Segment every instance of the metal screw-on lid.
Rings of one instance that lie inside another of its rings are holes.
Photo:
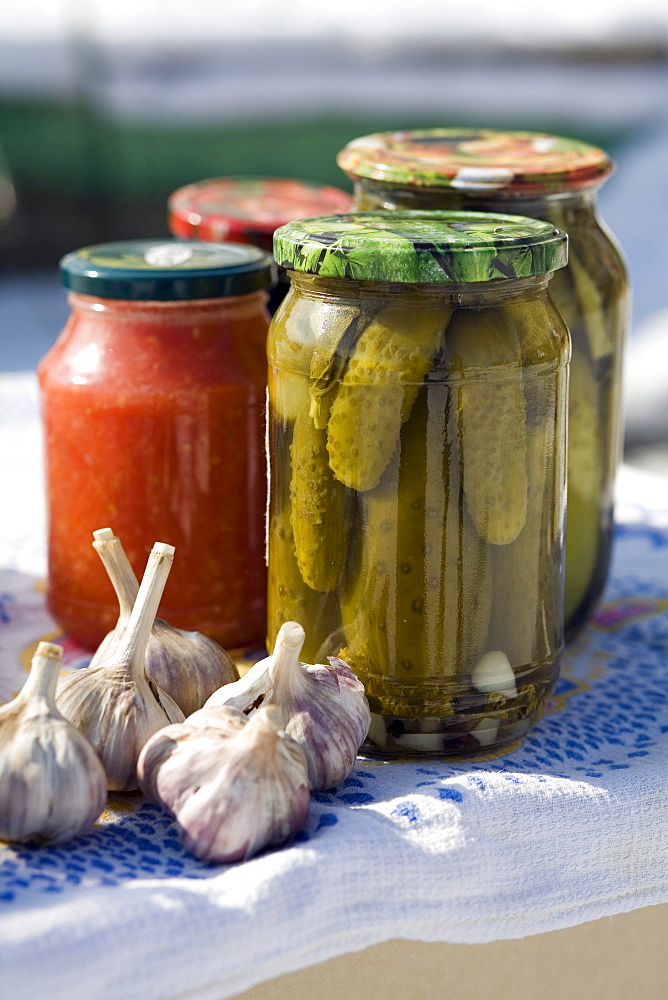
[[[237,296],[268,288],[275,283],[275,267],[270,256],[256,247],[231,243],[208,243],[180,240],[132,240],[90,246],[68,254],[59,262],[64,286],[76,292],[106,298],[149,301],[188,300]]]
[[[496,192],[519,196],[581,189],[600,185],[615,168],[606,151],[577,140],[543,133],[478,129],[434,128],[430,129],[370,134],[353,140],[337,155],[337,164],[352,178],[364,178],[398,186],[451,188],[464,192]]]
[[[407,283],[482,282],[546,274],[567,264],[567,235],[549,223],[521,216],[468,212],[379,211],[320,217],[291,222],[277,231],[274,238],[274,255],[277,262],[288,269],[334,278]]]
[[[219,177],[195,182],[179,189],[170,196],[168,204],[170,230],[178,236],[216,241],[250,242],[269,250],[273,232],[280,226],[294,219],[333,213],[348,212],[352,206],[352,197],[339,188],[286,178],[248,177]]]

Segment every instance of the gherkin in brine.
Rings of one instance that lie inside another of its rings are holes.
[[[369,490],[377,484],[394,453],[402,424],[407,420],[421,384],[434,364],[450,314],[449,309],[415,310],[389,307],[382,310],[361,333],[332,403],[329,418],[327,444],[331,468],[341,482],[359,491]]]
[[[495,593],[489,641],[490,648],[503,650],[514,668],[526,668],[528,664],[544,659],[552,648],[551,635],[546,635],[546,629],[558,614],[555,607],[562,576],[554,574],[555,550],[560,544],[561,502],[557,508],[554,498],[563,496],[563,484],[559,477],[565,458],[565,442],[558,435],[558,428],[562,425],[567,404],[567,373],[562,367],[563,344],[568,335],[562,317],[548,299],[529,299],[520,303],[504,303],[503,309],[517,331],[524,364],[523,382],[527,409],[527,445],[526,466],[528,482],[527,517],[519,534],[510,544],[493,546],[492,555]]]
[[[402,683],[418,682],[422,676],[450,677],[464,671],[483,650],[491,607],[490,574],[487,546],[480,540],[461,501],[457,484],[456,451],[449,437],[449,392],[444,386],[424,386],[407,423],[402,430],[400,444],[378,486],[361,497],[362,519],[358,522],[357,559],[350,566],[351,581],[342,593],[342,620],[353,667],[392,677]]]
[[[368,310],[345,305],[323,302],[314,309],[311,322],[315,339],[315,343],[310,363],[310,414],[316,427],[320,430],[326,429],[332,400],[337,384],[345,369],[356,342],[366,323]]]
[[[338,600],[335,593],[318,593],[305,584],[297,563],[294,535],[292,529],[289,504],[285,503],[276,510],[268,523],[269,547],[267,637],[267,648],[272,649],[280,626],[287,621],[305,622],[309,626],[302,654],[310,662],[318,662],[317,656],[320,646],[325,638],[336,631],[340,624]]]
[[[567,572],[564,601],[566,615],[573,613],[581,603],[592,580],[597,560],[599,537],[596,529],[600,516],[600,494],[603,471],[603,459],[600,430],[601,426],[597,404],[596,381],[590,362],[582,352],[576,349],[572,353],[570,376],[569,405],[568,485],[568,500],[566,522]]]
[[[308,399],[308,376],[311,354],[311,302],[289,293],[278,308],[272,328],[271,348],[269,356],[269,399],[275,417],[290,424],[294,421],[304,401]],[[280,379],[275,378],[275,370],[281,371]]]
[[[520,353],[525,370],[531,370],[534,366],[548,364],[559,358],[564,330],[564,320],[552,302],[538,297],[519,302],[511,300],[504,303],[502,308],[504,313],[514,328],[519,340]]]
[[[291,520],[299,568],[304,582],[315,591],[329,592],[337,586],[346,556],[351,492],[335,478],[329,466],[326,444],[326,431],[316,428],[307,403],[302,406],[295,422],[290,450],[292,469],[290,492],[291,506]]]
[[[504,311],[497,307],[485,310],[465,309],[456,313],[446,333],[448,359],[453,376],[462,379],[456,390],[459,425],[462,477],[468,507],[480,538],[492,544],[509,544],[519,534],[525,522],[527,510],[526,417],[520,342],[516,331]],[[486,376],[482,382],[476,379],[476,373]]]
[[[514,668],[526,668],[538,655],[540,604],[549,596],[544,577],[552,570],[552,551],[546,546],[547,538],[544,527],[547,518],[551,484],[554,469],[552,461],[555,427],[554,412],[530,428],[528,435],[528,465],[531,473],[527,519],[519,535],[507,545],[493,546],[492,561],[495,588],[490,637],[490,648],[502,650]]]

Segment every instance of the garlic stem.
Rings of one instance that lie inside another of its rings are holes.
[[[305,632],[302,626],[296,622],[289,621],[282,624],[276,637],[272,658],[270,673],[273,684],[273,701],[280,706],[284,703],[284,695],[295,690],[295,685],[302,679],[299,657],[305,638]]]
[[[175,548],[169,544],[157,542],[152,548],[131,614],[114,659],[119,663],[129,665],[135,677],[144,678],[145,674],[144,662],[145,652],[160,602],[172,564]]]
[[[284,651],[296,651],[296,656],[298,657],[305,639],[305,632],[303,627],[297,622],[288,621],[283,623],[279,630],[274,648],[274,657],[281,656]],[[289,652],[292,659],[293,657],[293,652]]]
[[[33,657],[30,673],[23,687],[16,700],[24,702],[40,699],[44,700],[50,711],[56,711],[59,716],[55,704],[55,692],[63,657],[63,650],[61,646],[51,642],[40,642]]]
[[[136,576],[119,539],[109,527],[93,531],[93,545],[101,559],[113,586],[119,603],[121,619],[125,621],[130,618],[139,587]]]

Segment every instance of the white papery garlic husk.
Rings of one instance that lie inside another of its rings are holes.
[[[272,655],[258,662],[238,681],[222,688],[209,698],[205,707],[230,706],[250,715],[264,702],[278,705],[287,720],[285,729],[302,747],[306,756],[311,786],[315,791],[333,787],[346,778],[354,764],[358,750],[366,737],[370,723],[370,713],[363,686],[347,663],[337,657],[328,657],[329,665],[319,664],[310,665],[300,662],[299,656],[305,637],[304,629],[297,622],[285,622],[279,630]]]
[[[138,765],[140,785],[146,795],[175,817],[184,846],[200,859],[215,863],[229,863],[247,859],[266,847],[283,844],[303,828],[309,810],[310,794],[306,760],[302,748],[283,730],[281,710],[269,705],[261,707],[250,719],[237,710],[228,708],[202,709],[180,725],[169,726],[151,738],[142,751]]]
[[[215,641],[199,632],[178,629],[162,619],[155,618],[146,650],[146,669],[150,678],[177,703],[186,717],[202,707],[208,697],[221,686],[237,680],[239,676],[236,666],[227,652]],[[105,638],[93,657],[90,666],[104,661],[122,640],[138,590],[138,582],[120,540],[109,527],[93,532],[94,540],[93,545],[103,562],[119,601],[119,618],[115,627]]]
[[[153,546],[130,618],[120,641],[111,645],[103,661],[74,672],[61,680],[57,690],[56,703],[61,712],[89,741],[101,760],[105,770],[109,789],[130,791],[138,788],[136,766],[140,751],[153,734],[171,723],[183,721],[183,713],[173,700],[148,677],[145,667],[145,652],[151,630],[173,559],[174,547],[163,543],[157,543]]]
[[[0,708],[0,840],[17,843],[63,844],[89,829],[105,808],[107,785],[103,767],[90,744],[59,712],[55,703],[55,690],[63,659],[62,647],[52,643],[40,642],[33,657],[30,674],[22,690],[12,702]]]

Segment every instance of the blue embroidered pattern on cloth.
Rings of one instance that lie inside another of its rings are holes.
[[[0,968],[5,958],[12,998],[35,996],[53,986],[39,969],[75,937],[80,956],[77,999],[116,1000],[120,996],[160,1000],[185,993],[196,1000],[221,1000],[270,977],[394,937],[475,943],[544,932],[668,900],[668,527],[637,508],[632,519],[618,526],[611,579],[602,604],[564,658],[561,678],[543,721],[507,753],[469,763],[427,760],[387,764],[360,758],[348,780],[313,798],[307,826],[291,845],[235,866],[210,866],[197,861],[181,847],[173,821],[139,795],[112,795],[106,812],[91,833],[59,849],[0,847]],[[7,635],[33,627],[32,640],[23,642],[21,662],[12,678],[0,676],[0,699],[8,699],[21,684],[33,642],[51,630],[32,578],[0,573],[0,650],[8,651]],[[100,955],[99,937],[111,928],[135,957],[126,967]],[[198,955],[198,970],[182,971],[169,943],[189,928],[183,948]],[[132,980],[149,954],[164,966],[156,981]],[[200,951],[213,928],[219,940],[234,936],[225,949]],[[21,963],[35,956],[31,987],[21,987]],[[63,972],[62,985],[49,995],[64,1000],[74,981]],[[65,643],[70,666],[83,666],[86,657]],[[91,986],[82,986],[87,968]]]
[[[296,838],[296,848],[315,837],[333,836],[340,810],[370,806],[383,800],[389,790],[402,797],[389,811],[399,825],[421,824],[421,805],[411,794],[454,803],[465,809],[467,796],[485,794],[488,773],[516,785],[546,782],[546,773],[553,778],[601,778],[610,772],[630,769],[668,739],[666,660],[668,652],[668,572],[664,592],[659,598],[655,575],[614,576],[605,601],[591,624],[565,657],[562,674],[544,720],[516,749],[488,761],[473,763],[432,762],[384,765],[360,760],[350,777],[335,789],[314,796],[308,827]],[[141,878],[210,878],[212,868],[189,856],[180,845],[172,820],[138,795],[114,795],[95,830],[62,849],[0,848],[0,902],[10,902],[25,892],[55,893],[73,885],[110,886]],[[650,552],[668,548],[668,533],[648,525],[622,526],[617,531],[618,556],[624,561],[624,547],[632,547],[641,565],[643,547]],[[0,594],[0,626],[12,627],[12,594]],[[83,667],[89,658],[70,646],[65,661]],[[634,646],[642,650],[642,663],[634,657]]]

